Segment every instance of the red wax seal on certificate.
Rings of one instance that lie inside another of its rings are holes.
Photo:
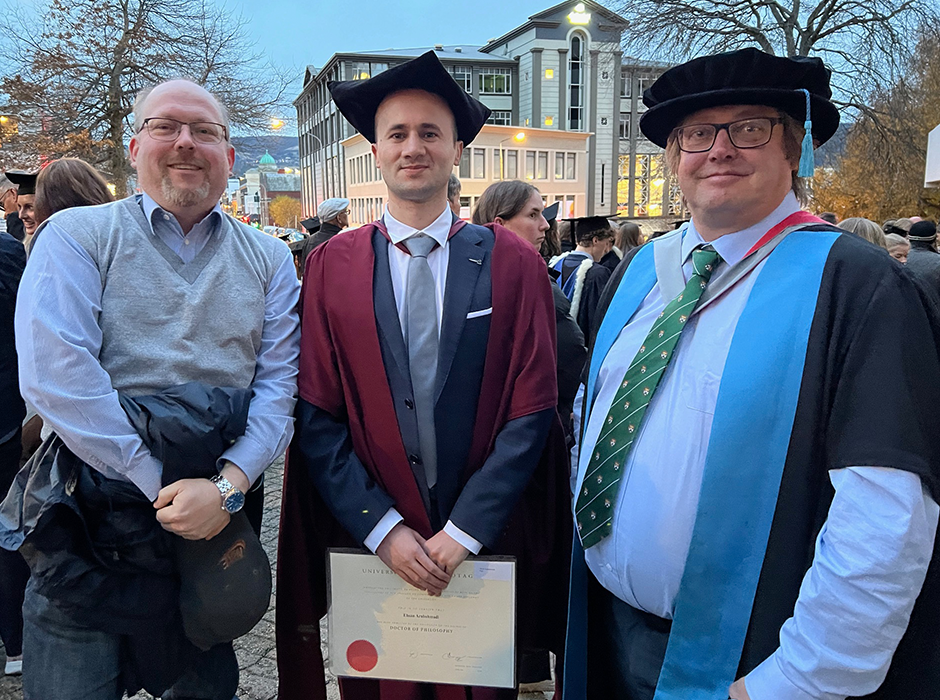
[[[367,672],[372,670],[377,665],[378,657],[377,650],[373,644],[365,640],[358,640],[353,642],[348,646],[346,654],[349,665],[355,670],[361,672]]]

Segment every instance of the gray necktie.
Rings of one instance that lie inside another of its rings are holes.
[[[406,300],[407,317],[406,328],[406,341],[417,422],[420,452],[428,487],[435,487],[437,480],[436,434],[434,416],[434,392],[437,373],[439,347],[438,318],[435,281],[426,257],[437,244],[433,239],[423,234],[418,234],[403,242],[411,254],[408,269]]]

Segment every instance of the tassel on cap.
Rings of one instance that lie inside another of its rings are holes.
[[[813,177],[815,169],[815,164],[812,133],[812,124],[810,106],[810,95],[809,91],[805,89],[800,89],[804,93],[806,99],[805,120],[804,124],[805,134],[802,142],[801,153],[797,177]]]

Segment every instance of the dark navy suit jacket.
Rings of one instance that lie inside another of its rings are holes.
[[[434,513],[421,459],[407,354],[392,287],[388,257],[388,241],[378,230],[374,234],[373,299],[382,354],[402,439],[417,484],[435,531],[448,521],[491,549],[498,541],[513,506],[535,468],[551,422],[553,410],[547,410],[510,421],[500,430],[493,453],[487,458],[486,467],[467,478],[467,464],[473,433],[488,341],[491,316],[485,312],[492,308],[490,272],[494,235],[488,228],[467,224],[449,238],[450,251],[445,292],[437,384],[436,422],[438,481],[435,491],[437,506]],[[357,541],[363,542],[394,502],[374,481],[353,452],[347,423],[302,399],[298,403],[298,448],[305,458],[313,480],[334,515]]]

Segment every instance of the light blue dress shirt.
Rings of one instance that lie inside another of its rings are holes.
[[[102,280],[98,268],[86,251],[51,217],[41,230],[21,282],[17,303],[15,327],[22,395],[77,456],[112,479],[131,481],[149,498],[154,501],[161,486],[162,464],[151,455],[128,420],[108,376],[97,360],[103,336],[96,320],[102,297]],[[269,464],[284,451],[292,435],[299,353],[299,318],[296,310],[300,288],[291,259],[288,255],[275,273],[265,295],[265,312],[246,431],[219,459],[237,465],[253,484]],[[185,261],[191,261],[219,229],[224,215],[218,205],[185,236],[176,218],[144,194],[140,203],[155,234]],[[143,279],[141,293],[147,293]]]
[[[836,493],[826,524],[818,538],[814,563],[805,577],[793,617],[781,629],[781,647],[745,680],[751,700],[836,700],[871,692],[882,682],[924,580],[940,513],[915,474],[876,467],[852,467],[829,472]],[[691,319],[682,334],[673,359],[649,407],[639,435],[626,462],[623,484],[615,506],[612,535],[584,553],[590,570],[608,591],[637,608],[671,620],[690,544],[721,375],[735,327],[763,263]],[[662,298],[657,283],[622,331],[602,364],[597,380],[597,397],[584,436],[584,444],[593,445],[624,374],[668,300]],[[772,214],[754,226],[711,242],[723,260],[711,280],[719,280],[767,231],[800,207],[791,193]],[[691,277],[690,252],[703,242],[692,220],[682,241],[684,279]],[[576,447],[573,453],[572,493],[578,493],[585,469]],[[582,400],[576,400],[576,427],[580,427]]]

